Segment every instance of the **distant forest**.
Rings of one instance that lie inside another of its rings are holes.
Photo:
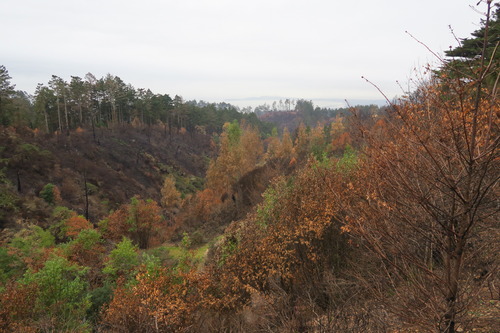
[[[270,105],[265,104],[258,106],[253,111],[251,107],[241,109],[228,103],[209,103],[202,101],[184,101],[182,97],[177,95],[173,98],[167,94],[155,94],[149,89],[136,89],[131,85],[124,82],[120,77],[109,74],[99,79],[89,72],[84,78],[72,75],[69,82],[55,75],[50,78],[48,85],[38,84],[34,97],[22,91],[16,91],[6,66],[0,66],[0,80],[2,88],[0,123],[5,126],[26,126],[32,129],[36,128],[46,133],[68,132],[77,128],[110,126],[124,124],[139,123],[147,125],[163,125],[169,132],[183,128],[188,131],[200,130],[209,133],[220,133],[224,123],[235,120],[240,121],[244,119],[247,123],[258,127],[263,135],[269,135],[274,125],[257,120],[259,116],[272,117],[269,112],[299,112],[302,118],[291,125],[296,128],[300,121],[311,127],[318,122],[324,122],[338,115],[349,113],[348,108],[330,109],[315,107],[312,101],[302,99],[278,101]],[[374,113],[378,111],[378,107],[373,105],[368,107],[360,106],[358,110]]]

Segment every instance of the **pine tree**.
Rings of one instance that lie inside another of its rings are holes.
[[[500,74],[500,4],[496,3],[494,13],[490,14],[491,10],[488,8],[487,18],[481,22],[481,28],[473,32],[471,38],[467,38],[461,39],[461,45],[445,52],[446,56],[452,58],[440,69],[440,73],[448,75],[452,77],[462,77],[470,80],[477,76],[478,69],[487,67],[483,65],[489,63],[491,67],[484,81],[487,87],[491,89],[497,86]]]
[[[12,121],[12,110],[13,112],[12,103],[12,99],[15,92],[15,86],[10,83],[11,78],[5,66],[0,65],[0,125],[9,125]]]

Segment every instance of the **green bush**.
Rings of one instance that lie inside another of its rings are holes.
[[[8,189],[3,186],[0,186],[0,220],[8,216],[8,214],[14,213],[18,211],[18,204],[19,200],[18,196],[13,193]]]
[[[28,271],[20,281],[21,284],[37,286],[36,299],[32,316],[32,320],[44,323],[50,323],[50,331],[82,331],[89,330],[88,324],[85,319],[87,311],[90,307],[91,303],[88,291],[88,284],[85,280],[86,269],[70,262],[64,257],[54,256],[46,261],[42,269],[36,272]]]
[[[14,265],[16,261],[15,257],[9,254],[7,248],[1,247],[0,250],[0,285],[3,284],[14,274],[15,270]]]
[[[347,144],[344,151],[342,158],[338,161],[337,165],[337,169],[339,172],[348,173],[354,169],[357,166],[358,162],[358,156],[356,150],[349,145]]]
[[[286,196],[293,187],[293,182],[287,181],[284,177],[280,177],[275,180],[265,191],[263,194],[263,201],[257,208],[257,222],[261,227],[265,228],[269,225],[274,223],[278,218],[277,214],[276,207],[281,200]]]
[[[134,245],[130,239],[124,237],[122,241],[117,244],[116,248],[112,250],[110,254],[103,270],[103,273],[107,275],[112,282],[116,282],[119,277],[123,277],[127,280],[131,279],[135,276],[137,267],[139,263],[138,248]]]
[[[97,288],[91,291],[90,292],[90,298],[91,304],[87,311],[87,316],[91,322],[97,322],[101,313],[101,310],[104,305],[109,303],[111,299],[113,294],[113,288],[107,284],[102,287]]]
[[[47,183],[40,192],[39,195],[45,201],[50,204],[54,204],[57,198],[56,197],[55,191],[56,187],[54,184],[50,183]]]
[[[90,250],[96,246],[102,243],[103,243],[103,239],[101,234],[100,234],[98,230],[94,229],[83,229],[72,242],[74,243],[78,243],[82,245],[82,249],[86,250]]]
[[[31,226],[30,228],[24,229],[19,232],[12,240],[9,245],[13,248],[18,249],[23,255],[28,256],[32,256],[34,251],[40,251],[44,248],[48,248],[55,245],[55,238],[50,232],[45,230],[38,226]]]
[[[51,216],[51,224],[49,230],[55,237],[57,241],[67,241],[66,235],[67,229],[66,224],[66,220],[76,215],[75,212],[66,207],[60,206],[56,206],[53,210]]]
[[[7,247],[9,251],[15,259],[10,265],[13,273],[14,272],[22,273],[27,268],[26,262],[35,262],[43,258],[45,249],[55,246],[55,238],[50,232],[45,230],[38,226],[32,226],[29,228],[23,229],[17,233],[13,239],[9,243]]]

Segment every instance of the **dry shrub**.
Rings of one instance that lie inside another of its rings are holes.
[[[83,190],[78,184],[75,180],[68,177],[63,179],[60,191],[63,199],[66,200],[71,203],[76,203],[80,200],[83,202],[82,196],[84,195],[84,191]]]

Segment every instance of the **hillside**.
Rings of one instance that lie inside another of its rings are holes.
[[[111,210],[126,202],[135,195],[159,201],[163,178],[168,175],[174,175],[179,189],[184,195],[201,189],[209,158],[215,153],[210,147],[210,138],[206,135],[197,133],[185,134],[174,132],[170,135],[160,128],[123,125],[112,129],[102,128],[97,129],[95,140],[91,130],[76,130],[67,135],[47,135],[24,128],[4,128],[0,131],[1,155],[10,195],[15,203],[8,213],[1,216],[1,227],[12,226],[17,219],[28,220],[35,223],[40,223],[49,216],[39,198],[39,193],[46,184],[54,184],[60,190],[61,200],[58,204],[69,208],[83,215],[85,211],[85,179],[89,195],[89,220],[96,222]]]
[[[270,113],[239,112],[238,108],[225,103],[190,102],[130,86],[111,74],[99,80],[88,74],[85,82],[73,76],[71,84],[54,75],[49,86],[39,85],[34,99],[14,91],[5,68],[0,66],[0,148],[0,332],[107,332],[174,333],[349,332],[386,333],[390,332],[493,333],[500,327],[500,203],[500,104],[498,100],[498,68],[494,56],[499,43],[486,43],[491,22],[491,39],[499,40],[500,7],[488,0],[486,19],[472,36],[485,42],[466,42],[467,49],[457,50],[459,58],[442,64],[437,70],[426,69],[430,78],[382,109],[373,105],[334,110],[315,108],[312,101],[298,100],[293,109],[289,100],[283,105],[287,111]]]

